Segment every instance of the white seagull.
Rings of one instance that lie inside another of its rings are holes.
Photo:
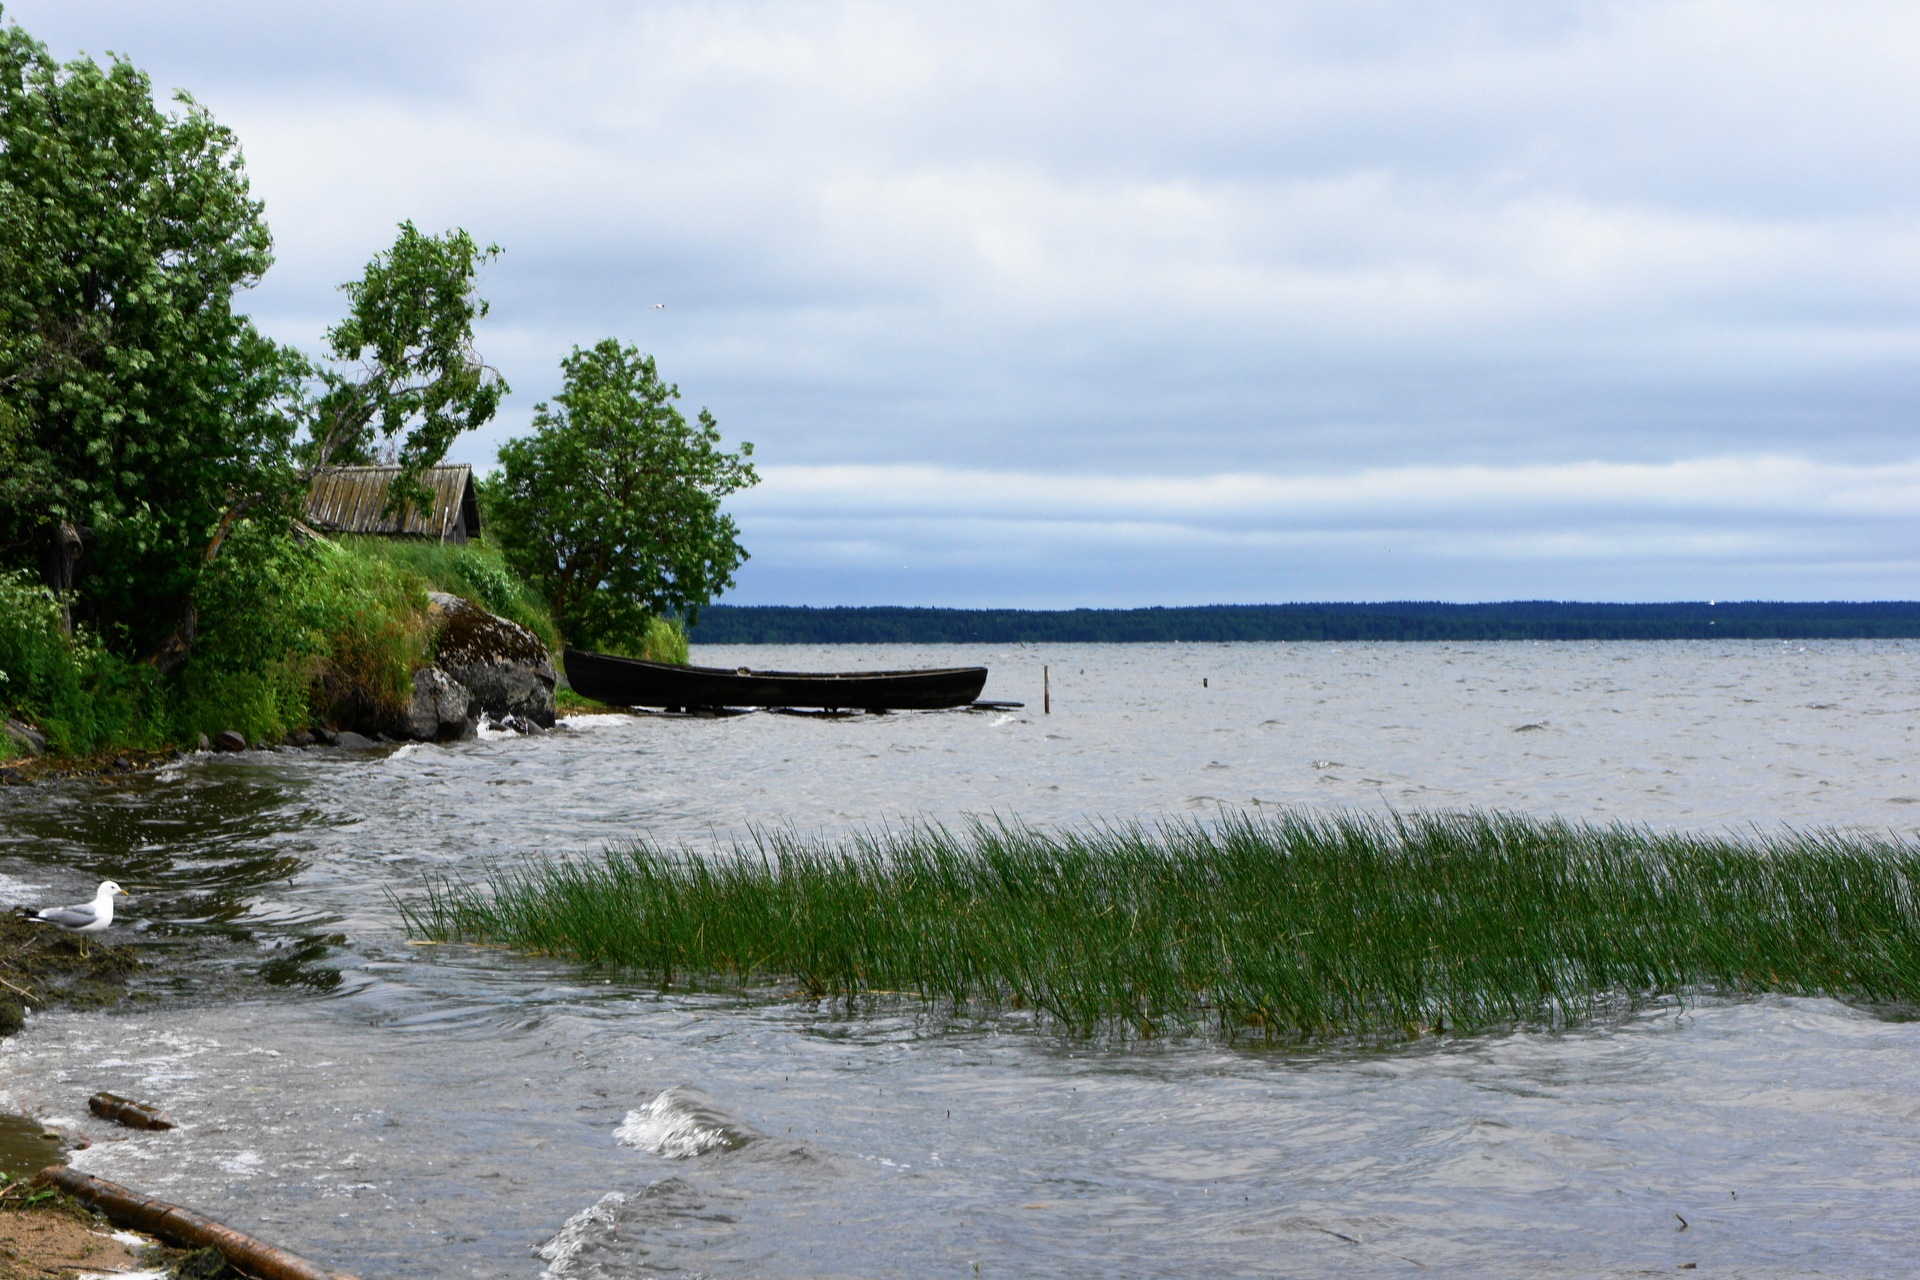
[[[128,893],[113,880],[102,881],[91,903],[45,908],[28,918],[35,922],[52,924],[65,932],[87,934],[102,932],[112,924],[114,910],[114,896]]]

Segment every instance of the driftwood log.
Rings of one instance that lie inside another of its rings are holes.
[[[224,1254],[235,1268],[259,1280],[357,1280],[349,1274],[329,1270],[179,1206],[139,1194],[123,1186],[62,1166],[52,1166],[35,1175],[36,1184],[56,1187],[120,1225],[140,1230],[177,1246],[192,1248],[212,1247]]]
[[[132,1100],[107,1092],[99,1092],[89,1097],[89,1107],[94,1115],[130,1128],[146,1130],[163,1130],[175,1128],[177,1124],[167,1112],[149,1104]]]

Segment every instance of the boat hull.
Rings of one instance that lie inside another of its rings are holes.
[[[965,706],[977,700],[989,672],[983,667],[844,673],[770,672],[662,664],[568,648],[564,653],[568,683],[582,696],[613,705],[667,708],[760,707],[817,708],[831,710],[931,710]]]

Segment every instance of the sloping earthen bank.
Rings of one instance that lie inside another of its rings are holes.
[[[143,965],[132,947],[109,944],[62,932],[50,926],[29,921],[19,914],[0,915],[0,1038],[20,1030],[28,1011],[58,1006],[96,1008],[116,1002],[125,993],[129,979]]]

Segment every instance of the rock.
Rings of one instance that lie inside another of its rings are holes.
[[[533,632],[462,598],[443,593],[432,593],[430,600],[438,628],[436,665],[473,694],[481,711],[495,721],[522,720],[545,728],[555,723],[555,690],[558,678],[548,651]]]
[[[312,734],[304,730],[297,730],[288,734],[285,740],[285,745],[292,747],[305,747],[313,744],[314,738]]]
[[[25,749],[28,754],[35,756],[44,755],[46,748],[46,740],[44,734],[37,729],[12,719],[6,719],[0,726],[0,731],[18,746]]]
[[[430,667],[414,673],[413,691],[403,715],[403,728],[406,736],[418,741],[451,741],[474,737],[478,727],[477,701],[469,690],[437,667]]]
[[[21,770],[12,767],[0,766],[0,785],[9,785],[24,784],[29,780],[27,774]]]
[[[135,766],[131,759],[125,756],[122,756],[115,759],[112,766],[116,771],[125,772],[130,772],[134,770]]]
[[[206,752],[211,750],[211,744],[208,736],[204,733],[199,733],[197,741],[197,749],[202,752]]]
[[[373,740],[353,731],[343,730],[333,735],[331,745],[344,749],[371,749],[377,745]]]
[[[21,1030],[25,1024],[25,1010],[20,1000],[0,992],[0,1037],[10,1036]]]
[[[246,739],[238,731],[229,729],[214,735],[212,742],[213,749],[220,752],[235,752],[244,751],[247,747]]]
[[[320,745],[331,746],[339,745],[339,732],[330,728],[323,727],[312,730],[311,735],[314,741]]]

